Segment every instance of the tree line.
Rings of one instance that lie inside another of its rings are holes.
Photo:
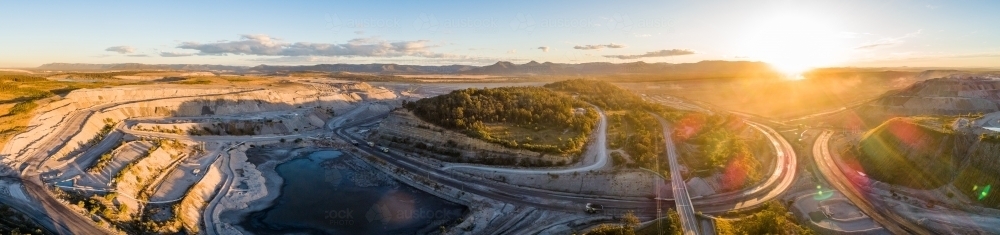
[[[645,111],[657,113],[673,111],[672,109],[653,103],[646,101],[640,96],[606,81],[579,79],[573,79],[547,84],[543,87],[558,91],[565,92],[578,97],[585,102],[595,105],[607,111],[616,111],[620,110],[633,111]]]

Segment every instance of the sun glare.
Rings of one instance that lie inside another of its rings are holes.
[[[801,73],[816,67],[832,65],[840,60],[845,52],[839,44],[836,31],[832,30],[832,22],[821,18],[794,11],[783,11],[779,13],[766,17],[749,27],[745,38],[740,39],[739,50],[744,52],[750,58],[763,61],[770,64],[780,71],[786,74],[789,79],[802,79]]]

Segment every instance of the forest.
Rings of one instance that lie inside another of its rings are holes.
[[[615,150],[621,149],[632,162],[623,165],[629,167],[643,167],[651,170],[656,169],[656,163],[658,158],[662,160],[663,153],[665,149],[664,141],[662,133],[662,128],[656,119],[651,114],[644,112],[613,111],[607,113],[609,127],[608,134],[608,146],[612,153],[613,162],[617,166],[625,162],[624,156],[615,157],[619,155]],[[659,169],[663,170],[667,169],[667,161],[660,161],[661,165]]]
[[[674,140],[697,146],[697,151],[683,156],[695,175],[699,177],[706,177],[716,173],[721,173],[726,181],[722,186],[724,191],[734,190],[754,184],[763,178],[764,162],[751,151],[752,142],[739,135],[740,131],[747,127],[740,118],[733,115],[712,115],[691,113],[685,116],[675,123]]]
[[[609,149],[622,149],[634,163],[626,166],[666,170],[668,165],[666,161],[659,161],[660,166],[656,165],[656,157],[663,157],[664,147],[662,128],[652,114],[658,115],[672,122],[681,117],[684,113],[662,105],[646,101],[642,97],[609,82],[600,80],[575,79],[551,83],[543,86],[550,89],[572,95],[582,100],[599,107],[608,113],[609,122]],[[613,153],[618,162],[622,161],[617,153]]]
[[[556,91],[566,92],[578,97],[582,100],[608,111],[626,110],[659,112],[668,110],[667,108],[644,100],[639,96],[631,92],[606,81],[578,79],[550,83],[543,86]]]
[[[481,139],[513,148],[519,148],[546,153],[555,153],[560,154],[580,152],[593,128],[597,126],[598,114],[587,104],[576,100],[571,97],[539,87],[503,87],[501,88],[456,90],[444,95],[403,103],[405,107],[423,120],[445,128],[460,131],[471,137]],[[503,138],[503,133],[496,133],[489,127],[495,124],[499,124],[538,132],[549,130],[578,133],[573,137],[565,139],[558,145],[533,143],[529,140]]]

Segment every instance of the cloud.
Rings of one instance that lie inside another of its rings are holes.
[[[539,49],[543,51],[544,52],[548,52],[550,48],[546,46],[543,46],[536,48]]]
[[[866,50],[897,45],[906,42],[904,39],[914,37],[922,33],[922,29],[899,37],[891,38],[884,38],[871,42],[864,44],[854,48],[856,50]]]
[[[186,53],[168,52],[161,52],[160,55],[162,57],[181,57],[192,56],[195,54],[191,53]]]
[[[612,49],[624,48],[626,46],[619,44],[609,43],[611,44],[601,45],[590,45],[576,46],[572,47],[575,49],[584,50],[598,50],[607,48]]]
[[[604,55],[604,57],[609,58],[614,58],[626,60],[627,59],[636,59],[650,57],[664,57],[675,56],[688,55],[695,54],[695,52],[690,50],[682,49],[672,49],[668,50],[664,50],[648,52],[643,54],[635,55]]]
[[[120,54],[126,54],[133,53],[137,50],[136,49],[130,46],[113,46],[115,47],[110,47],[105,49],[105,51],[116,52]]]
[[[258,34],[259,35],[241,35],[241,40],[217,43],[209,43],[185,42],[180,44],[176,48],[198,50],[197,55],[227,55],[231,54],[238,55],[281,56],[316,56],[339,57],[397,57],[408,56],[432,58],[441,58],[450,57],[451,55],[432,52],[428,50],[433,47],[428,40],[398,41],[393,42],[372,38],[357,38],[341,44],[316,43],[306,42],[286,43],[280,39]]]
[[[135,54],[131,55],[126,55],[129,57],[150,57],[149,55],[145,54]]]
[[[517,53],[516,49],[511,49],[513,50],[509,50],[505,53],[510,54],[515,54]]]

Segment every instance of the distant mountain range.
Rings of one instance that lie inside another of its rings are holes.
[[[295,66],[284,66],[262,65],[252,67],[217,65],[165,64],[139,64],[135,63],[117,64],[79,64],[55,63],[39,66],[36,70],[73,71],[141,70],[219,71],[224,70],[237,72],[264,73],[297,72],[304,71],[369,73],[390,75],[395,74],[472,74],[513,76],[518,75],[594,75],[639,74],[682,76],[702,76],[709,74],[722,77],[733,76],[764,75],[775,74],[774,70],[767,64],[762,62],[732,61],[703,61],[695,63],[684,63],[680,64],[635,62],[631,63],[613,63],[601,62],[572,64],[530,61],[524,64],[515,64],[504,60],[494,64],[485,66],[456,65],[430,66],[390,64],[326,64]]]
[[[250,67],[242,66],[212,65],[184,64],[147,64],[133,63],[111,64],[93,64],[71,63],[52,63],[39,66],[35,70],[66,71],[105,71],[114,70],[118,71],[125,70],[170,70],[193,71],[218,71],[222,70],[241,71],[248,69]]]

